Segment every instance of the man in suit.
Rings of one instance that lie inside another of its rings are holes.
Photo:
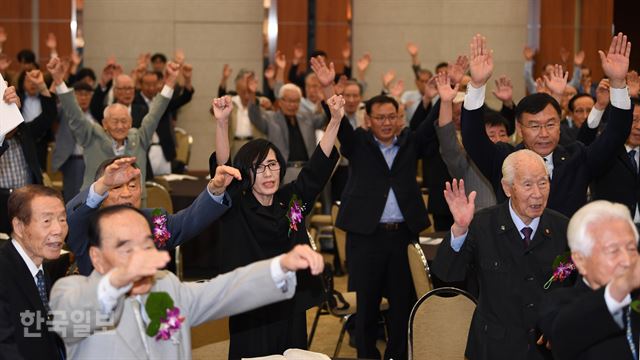
[[[211,320],[239,313],[292,297],[296,288],[295,271],[308,268],[315,276],[323,270],[323,258],[306,245],[295,246],[290,252],[271,259],[258,262],[204,282],[182,283],[171,273],[160,271],[170,259],[167,252],[158,250],[153,246],[151,229],[144,214],[136,209],[122,205],[101,209],[90,226],[91,259],[95,269],[89,277],[72,276],[61,279],[55,285],[51,294],[51,307],[57,313],[67,315],[59,327],[54,327],[67,343],[69,357],[76,358],[189,358],[191,353],[190,328]],[[179,309],[181,320],[163,341],[148,326],[159,316],[151,312],[148,300],[153,293],[163,292],[172,298],[174,307]],[[83,310],[81,318],[70,316],[79,310]]]
[[[60,170],[63,175],[63,195],[66,203],[79,193],[82,184],[85,168],[82,146],[77,144],[72,134],[67,120],[63,114],[60,115],[60,125],[56,134],[56,143],[51,162],[51,167],[54,172]],[[74,93],[77,102],[84,115],[84,120],[91,124],[95,122],[89,110],[89,105],[93,92],[93,88],[86,83],[79,82],[73,85]]]
[[[323,128],[327,118],[324,112],[313,114],[298,111],[302,95],[300,88],[293,84],[284,84],[278,92],[278,100],[280,104],[280,110],[276,112],[262,110],[254,100],[249,102],[248,113],[252,124],[267,136],[268,140],[279,148],[288,164],[287,171],[283,183],[285,184],[295,179],[304,165],[312,155],[316,147],[316,141],[315,130]],[[249,90],[251,98],[255,100],[255,86],[250,86]]]
[[[48,297],[52,283],[49,272],[43,266],[43,261],[58,259],[68,230],[62,195],[55,190],[39,185],[27,185],[13,191],[9,199],[8,210],[12,225],[11,240],[4,243],[0,249],[0,357],[8,359],[64,359],[64,346],[56,334],[48,329],[47,324],[54,318],[50,312]]]
[[[454,217],[454,225],[438,250],[432,270],[443,281],[462,281],[468,276],[474,276],[478,283],[480,297],[471,322],[465,355],[468,359],[550,359],[550,353],[543,347],[535,346],[540,334],[536,328],[537,310],[545,292],[544,285],[553,273],[552,265],[556,256],[563,254],[567,249],[566,236],[567,218],[546,207],[550,187],[549,174],[540,156],[529,150],[524,149],[511,154],[504,160],[502,186],[509,199],[503,203],[480,211],[474,215],[476,193],[465,194],[463,180],[446,184],[445,197]]]
[[[343,117],[338,134],[341,154],[349,160],[349,177],[343,193],[336,225],[347,232],[347,254],[350,283],[357,293],[356,342],[359,358],[381,358],[376,346],[379,306],[383,293],[388,298],[390,307],[386,317],[389,336],[384,358],[404,359],[407,355],[407,327],[410,310],[415,300],[407,256],[407,246],[412,241],[417,241],[420,232],[429,226],[429,220],[416,179],[417,158],[422,152],[427,140],[425,123],[414,132],[404,126],[404,120],[398,113],[398,104],[395,99],[380,94],[366,102],[365,122],[368,128],[353,128],[347,117]],[[311,64],[323,87],[326,99],[332,96],[335,71],[321,60],[313,58]]]
[[[557,101],[548,94],[540,93],[527,96],[520,101],[516,107],[516,116],[522,132],[523,142],[516,147],[503,143],[493,144],[486,136],[482,120],[485,86],[493,71],[492,52],[486,47],[486,39],[478,34],[472,41],[472,56],[470,66],[472,80],[469,85],[462,112],[462,134],[463,144],[468,153],[486,178],[490,180],[494,188],[499,203],[506,198],[501,186],[501,170],[502,162],[507,155],[519,149],[526,148],[532,150],[545,159],[552,181],[548,207],[570,216],[586,202],[587,187],[591,181],[614,158],[616,150],[627,140],[632,120],[631,107],[625,79],[629,62],[630,44],[625,36],[619,34],[614,37],[608,53],[600,52],[604,73],[610,79],[611,105],[610,118],[606,130],[588,146],[577,141],[566,147],[558,144],[560,136],[560,107]],[[566,84],[566,78],[562,78],[562,69],[557,67],[549,82],[554,94],[561,94]],[[598,127],[598,122],[587,119],[587,127],[594,128]]]
[[[640,315],[629,306],[633,298],[637,297],[640,286],[640,261],[638,261],[638,232],[625,205],[598,200],[584,206],[576,212],[569,223],[567,235],[572,259],[580,275],[574,287],[560,289],[546,298],[541,311],[540,325],[556,359],[636,359],[638,355],[638,332],[640,328]]]
[[[139,129],[132,128],[132,118],[123,104],[112,104],[103,111],[106,116],[101,127],[98,123],[89,123],[85,121],[84,116],[73,95],[63,82],[64,70],[59,59],[53,58],[47,66],[53,77],[60,100],[71,131],[77,143],[84,147],[85,170],[82,188],[86,189],[92,183],[98,166],[105,160],[120,155],[136,156],[143,178],[146,178],[147,160],[147,152],[152,142],[152,137],[165,110],[171,98],[178,73],[179,65],[170,62],[166,69],[165,85],[160,95],[155,98],[148,114],[145,116]]]
[[[49,96],[41,95],[39,101],[44,105],[41,113],[30,122],[22,122],[18,127],[7,134],[1,146],[6,150],[0,150],[4,154],[0,158],[0,233],[10,233],[10,222],[7,212],[7,203],[12,190],[28,184],[42,184],[43,179],[40,164],[37,153],[37,140],[45,136],[49,130],[56,115],[55,99],[50,93]],[[14,87],[10,87],[5,90],[3,98],[5,102],[11,103],[22,104]],[[30,72],[28,76],[33,77],[33,81],[46,88],[42,75],[39,70]]]
[[[634,104],[633,113],[633,122],[631,127],[631,131],[624,145],[618,147],[614,158],[604,166],[603,171],[594,181],[592,185],[593,199],[601,199],[621,203],[627,206],[633,219],[636,224],[640,224],[640,213],[638,205],[640,201],[640,177],[638,174],[638,169],[640,149],[640,101],[637,97],[630,100]]]
[[[127,110],[133,121],[133,128],[139,128],[145,115],[145,108],[139,104],[134,104],[133,102],[135,95],[135,85],[134,80],[128,75],[118,74],[112,82],[105,80],[104,75],[99,84],[96,88],[91,100],[90,107],[91,114],[98,122],[102,123],[104,116],[104,110],[109,104],[106,99],[111,87],[113,83],[113,93],[114,103],[122,104]]]
[[[89,275],[93,269],[89,256],[89,245],[86,238],[88,223],[92,216],[102,207],[117,205],[127,205],[137,208],[141,208],[142,184],[140,169],[135,168],[135,158],[118,157],[104,161],[99,168],[96,176],[96,180],[90,187],[79,194],[67,204],[68,221],[71,227],[67,242],[76,259],[80,274]],[[165,218],[169,239],[154,238],[154,242],[159,249],[171,250],[194,237],[203,231],[228,210],[231,205],[231,200],[225,192],[227,186],[233,178],[240,178],[240,174],[237,169],[226,166],[222,166],[218,168],[207,186],[191,205],[175,214],[168,214],[166,209],[158,209],[161,214],[154,214],[155,209],[145,208],[141,210],[152,223],[156,223],[155,219],[159,216]]]

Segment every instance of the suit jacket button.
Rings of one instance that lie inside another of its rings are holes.
[[[531,334],[534,334],[536,330],[532,328],[531,330],[530,328],[528,332]]]
[[[488,327],[489,326],[485,324],[483,328],[483,331],[486,332],[487,332]]]
[[[528,308],[533,308],[535,305],[532,303],[530,303],[525,306]]]
[[[534,277],[530,275],[526,277],[525,280],[528,281],[533,281],[534,279]]]
[[[498,263],[496,260],[493,265],[496,269],[498,267]]]

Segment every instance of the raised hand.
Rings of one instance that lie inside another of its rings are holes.
[[[371,62],[371,57],[370,53],[366,52],[357,62],[357,66],[358,70],[360,73],[364,73],[367,69],[369,66]]]
[[[444,195],[454,219],[454,223],[451,229],[454,236],[460,236],[467,232],[469,226],[474,216],[476,192],[472,191],[467,198],[465,193],[464,182],[462,179],[458,182],[455,178],[452,183],[446,182],[445,186]]]
[[[59,85],[63,83],[65,73],[63,65],[59,58],[55,57],[51,58],[47,65],[47,69],[51,74],[56,85]]]
[[[331,121],[341,121],[344,115],[344,107],[345,101],[341,95],[335,95],[327,100],[327,104],[329,107],[331,114]]]
[[[183,50],[184,49],[176,49],[174,56],[174,62],[182,66],[185,60],[185,54]]]
[[[488,49],[485,37],[477,33],[472,39],[470,46],[470,61],[469,66],[471,74],[471,85],[475,88],[479,88],[486,84],[486,83],[492,74],[494,65],[493,62],[493,50]]]
[[[548,88],[547,88],[543,79],[542,78],[538,78],[535,80],[536,88],[536,93],[545,93],[549,94],[550,92]]]
[[[631,48],[631,43],[627,41],[627,36],[620,32],[612,40],[608,53],[606,54],[601,50],[598,51],[601,59],[602,66],[605,76],[609,78],[611,87],[616,88],[625,88],[625,78],[627,74],[629,66],[629,59]]]
[[[436,76],[432,76],[425,86],[423,98],[423,105],[426,107],[435,96],[438,95],[438,92],[436,80]]]
[[[576,66],[580,66],[583,64],[585,57],[585,53],[582,49],[581,51],[578,51],[574,56],[574,63]]]
[[[41,71],[36,69],[37,70],[32,70],[27,73],[27,76],[32,83],[37,84],[40,89],[42,86],[46,86],[45,83],[43,75]],[[63,69],[63,75],[64,73],[64,67]]]
[[[145,71],[150,61],[151,56],[150,53],[141,53],[138,55],[137,62],[138,67],[141,67],[145,69]]]
[[[437,86],[437,90],[440,97],[441,102],[446,103],[451,103],[456,96],[459,88],[459,84],[456,84],[452,89],[450,78],[446,72],[442,72],[435,76],[434,75]]]
[[[351,58],[351,44],[348,42],[346,42],[343,47],[341,52],[343,59],[345,63],[349,63]]]
[[[232,110],[232,104],[231,97],[227,96],[223,96],[225,97],[217,98],[213,99],[212,104],[214,115],[217,121],[227,121],[230,114]]]
[[[72,65],[75,67],[79,66],[82,61],[82,56],[76,51],[72,51],[70,55],[70,60]]]
[[[550,91],[552,95],[557,96],[562,96],[566,87],[568,78],[568,72],[563,72],[562,65],[556,64],[553,69],[550,75],[544,75],[544,81],[546,88]]]
[[[415,43],[411,42],[407,43],[407,50],[411,57],[417,57],[419,52],[419,48],[418,47]]]
[[[332,61],[327,68],[325,61],[320,57],[316,57],[310,59],[311,68],[317,76],[322,86],[325,87],[332,85],[334,81],[335,77],[335,67]]]
[[[50,32],[47,36],[46,43],[45,43],[48,49],[49,48],[54,53],[57,47],[57,41],[56,36],[54,33]]]
[[[234,179],[241,181],[242,177],[240,171],[236,168],[224,165],[219,165],[216,169],[214,176],[208,183],[207,187],[210,192],[215,195],[219,195],[223,194],[226,189],[233,180]]]
[[[566,64],[568,60],[571,53],[566,48],[562,47],[560,49],[560,56],[563,64]]]
[[[628,73],[626,79],[627,84],[630,97],[636,97],[639,95],[640,89],[640,78],[637,72],[635,70]]]
[[[455,63],[449,64],[447,70],[452,83],[456,84],[460,83],[460,82],[469,68],[469,61],[467,56],[461,55],[457,57],[457,58]]]
[[[295,271],[309,268],[313,275],[317,275],[323,272],[324,266],[324,260],[322,256],[307,245],[296,245],[292,250],[280,257],[280,265],[283,271]]]
[[[222,76],[222,78],[225,82],[231,75],[233,70],[228,64],[224,64],[223,67]]]
[[[286,58],[285,54],[278,50],[275,55],[275,64],[279,69],[283,70],[286,66]]]
[[[264,73],[264,77],[268,80],[270,81],[274,79],[275,78],[275,74],[276,72],[274,64],[270,64],[265,68]]]
[[[7,38],[7,34],[4,28],[5,27],[0,26],[0,45],[2,45],[5,41],[6,43]]]
[[[506,104],[513,104],[513,86],[510,79],[504,75],[499,78],[495,80],[495,88],[492,93],[497,98],[502,102]]]
[[[180,71],[181,66],[177,63],[171,61],[169,62],[168,62],[165,68],[165,76],[164,74],[165,81],[165,85],[166,85],[173,88],[175,85],[178,76]]]
[[[300,63],[302,60],[304,56],[304,49],[301,43],[296,43],[293,50],[293,55],[292,64],[296,65]]]
[[[180,69],[185,80],[186,81],[190,82],[192,78],[193,66],[190,64],[186,63],[182,65],[181,69]]]
[[[610,99],[610,86],[609,79],[602,79],[598,85],[596,89],[596,99],[595,108],[603,111],[608,106]]]
[[[528,46],[525,46],[523,50],[523,55],[526,61],[531,61],[535,55],[536,51],[532,48]]]
[[[116,288],[120,288],[136,282],[146,277],[154,276],[157,271],[165,267],[170,260],[170,257],[167,251],[159,251],[155,247],[147,249],[135,249],[130,256],[126,265],[117,267],[110,272],[109,282]]]
[[[334,94],[341,95],[344,93],[344,90],[346,86],[346,81],[347,83],[348,79],[345,75],[341,75],[338,80],[338,82],[334,85],[333,90],[334,88]]]
[[[390,87],[389,91],[391,96],[395,98],[400,98],[404,90],[404,81],[402,80],[398,80]]]
[[[3,96],[3,101],[8,104],[16,104],[20,109],[21,105],[21,102],[19,97],[14,86],[11,86],[6,88],[4,93]]]
[[[94,186],[94,190],[99,194],[104,194],[105,192],[122,185],[126,184],[137,176],[141,174],[140,169],[134,168],[133,166],[136,160],[136,157],[124,157],[116,160],[111,164],[105,168],[103,175],[97,180]]]
[[[385,89],[389,89],[389,87],[391,83],[395,78],[396,74],[395,70],[391,69],[382,75],[382,81],[384,90]]]

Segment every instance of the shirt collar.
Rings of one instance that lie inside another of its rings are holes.
[[[636,150],[636,153],[640,153],[639,152],[640,147],[638,146],[634,147],[628,146],[630,145],[625,144],[625,148],[627,153],[632,150]]]
[[[38,268],[33,261],[26,253],[19,243],[19,242],[14,239],[12,239],[12,243],[29,269],[33,278],[35,278],[36,274],[41,270],[42,270],[44,274],[42,263]]]
[[[521,231],[525,227],[530,227],[532,230],[531,239],[533,239],[534,234],[535,234],[540,221],[540,217],[534,218],[529,225],[525,224],[516,213],[513,208],[511,199],[509,199],[509,207],[510,215],[520,235],[520,236],[524,238],[524,236]]]
[[[553,152],[552,152],[546,156],[543,156],[543,161],[547,162],[545,163],[553,164]]]
[[[380,149],[387,149],[392,148],[392,147],[397,145],[398,139],[397,135],[396,137],[395,135],[392,142],[389,146],[385,145],[376,138],[374,134],[373,138],[378,145]]]

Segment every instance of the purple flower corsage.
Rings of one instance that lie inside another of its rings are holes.
[[[292,231],[298,231],[298,226],[303,220],[303,213],[306,209],[304,205],[300,199],[294,194],[291,199],[289,203],[289,209],[287,213],[287,217],[289,221],[289,227],[288,236],[290,236]]]
[[[161,209],[155,208],[152,213],[153,231],[153,240],[157,248],[161,249],[164,248],[171,235],[167,228],[167,215],[162,213]]]
[[[150,320],[146,330],[147,336],[154,337],[156,341],[165,340],[172,340],[178,342],[173,336],[180,331],[182,325],[185,320],[185,316],[180,316],[180,309],[174,306],[173,300],[169,294],[165,292],[151,292],[149,295],[145,304],[145,309]]]
[[[552,267],[554,271],[552,276],[544,285],[545,290],[549,288],[553,282],[558,281],[562,282],[571,275],[576,268],[571,258],[570,252],[564,252],[566,253],[557,256],[554,261]]]

